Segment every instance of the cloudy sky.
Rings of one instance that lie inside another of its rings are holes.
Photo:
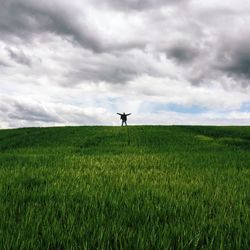
[[[120,121],[115,112],[133,112],[129,120],[130,124],[230,124],[245,125],[250,124],[250,0],[229,0],[225,1],[211,0],[101,0],[0,0],[0,128],[35,126],[76,125],[119,125]]]

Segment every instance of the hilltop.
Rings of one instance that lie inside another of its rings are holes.
[[[0,249],[69,249],[108,249],[112,248],[139,249],[248,249],[250,242],[249,238],[250,230],[250,196],[249,192],[250,182],[250,127],[176,126],[83,127],[31,128],[0,130],[0,210],[2,219],[0,221]]]

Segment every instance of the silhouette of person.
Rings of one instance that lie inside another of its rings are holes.
[[[121,127],[122,126],[125,124],[127,127],[127,116],[131,115],[131,113],[127,114],[125,114],[125,111],[123,114],[119,113],[116,114],[120,115],[120,118],[122,121]]]

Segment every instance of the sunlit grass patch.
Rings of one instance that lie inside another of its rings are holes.
[[[243,139],[243,138],[227,137],[220,137],[222,138],[218,138],[218,141],[222,143],[224,143],[230,145],[237,145],[235,146],[240,145],[238,146],[242,145],[245,146],[243,145],[248,145],[249,147],[250,143],[250,140]]]
[[[194,137],[202,141],[212,141],[215,139],[213,138],[208,136],[202,135],[197,135]]]

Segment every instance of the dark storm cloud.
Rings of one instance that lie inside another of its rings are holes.
[[[244,86],[248,86],[250,78],[250,41],[249,36],[243,35],[240,40],[233,38],[228,41],[223,41],[218,48],[216,59],[214,63],[214,68],[221,71],[222,73],[234,78],[238,80]]]
[[[167,50],[166,54],[168,58],[169,57],[175,59],[177,62],[182,63],[189,63],[191,62],[198,56],[199,52],[197,48],[191,47],[189,45],[181,44],[183,45],[177,43],[176,45],[168,49]]]
[[[25,65],[30,66],[32,62],[30,58],[23,53],[22,51],[17,51],[19,52],[14,51],[11,49],[7,49],[9,55],[11,59],[20,64],[21,64]]]
[[[239,45],[234,51],[230,51],[225,55],[223,55],[227,57],[227,59],[225,59],[224,64],[222,64],[221,63],[220,68],[226,72],[231,75],[235,75],[239,77],[244,77],[250,79],[250,46],[246,46],[240,47]]]
[[[56,34],[65,39],[72,39],[81,46],[96,53],[100,53],[114,51],[126,51],[135,48],[145,48],[145,42],[137,38],[123,42],[108,42],[105,37],[101,36],[95,28],[85,16],[85,9],[78,9],[62,1],[42,1],[44,2],[28,0],[7,0],[9,1],[0,0],[1,7],[0,10],[0,27],[1,39],[9,40],[13,40],[13,37],[17,37],[26,42],[30,42],[31,40],[44,33]],[[94,20],[94,17],[90,19]]]
[[[12,109],[8,116],[9,118],[18,120],[33,121],[52,122],[62,122],[62,119],[56,114],[47,110],[43,107],[37,104],[25,103],[15,100],[12,104],[11,109]]]
[[[0,114],[2,111],[2,115],[6,117],[6,120],[28,121],[31,122],[31,121],[52,122],[63,122],[63,120],[59,117],[57,113],[53,111],[47,109],[38,103],[20,100],[19,98],[14,98],[10,97],[0,96]]]
[[[134,51],[125,53],[120,53],[113,55],[108,54],[102,55],[98,55],[94,61],[92,56],[92,60],[86,60],[86,62],[72,62],[72,65],[82,64],[78,67],[74,67],[66,73],[67,80],[68,78],[72,84],[77,84],[83,80],[88,81],[96,82],[96,83],[104,81],[112,84],[117,83],[126,83],[142,75],[146,74],[146,75],[158,77],[164,74],[157,66],[155,61],[149,60],[143,53],[138,50]]]
[[[102,3],[100,4],[108,6],[112,8],[126,11],[127,10],[142,10],[153,9],[158,8],[165,5],[174,5],[187,2],[189,0],[104,0],[100,2]],[[96,0],[94,1],[97,2]]]
[[[52,2],[46,1],[42,2],[38,1],[19,0],[15,1],[13,0],[5,1],[1,0],[0,19],[0,31],[2,35],[2,38],[8,36],[17,36],[24,40],[35,37],[42,32],[47,32],[56,33],[60,35],[72,37],[84,47],[92,50],[96,52],[99,52],[103,50],[102,46],[95,34],[88,25],[88,23],[84,22],[79,23],[75,18],[76,13],[77,11],[73,9],[68,9],[62,3],[61,5],[56,2]],[[84,17],[84,12],[82,14]]]
[[[0,128],[2,125],[1,121],[4,121],[4,125],[6,123],[8,127],[14,127],[41,126],[45,126],[57,124],[64,124],[68,122],[68,120],[72,124],[102,124],[103,110],[93,109],[90,110],[82,108],[75,107],[71,105],[59,105],[45,104],[32,100],[26,100],[13,96],[14,97],[6,96],[0,96],[0,117],[2,118],[0,121]]]
[[[83,80],[88,81],[92,81],[97,83],[103,81],[111,83],[125,83],[131,80],[136,77],[139,73],[138,69],[130,67],[123,67],[118,65],[114,67],[108,66],[108,65],[102,68],[92,69],[86,67],[76,71],[69,72],[68,77],[69,78],[76,84]]]
[[[237,75],[241,77],[245,77],[249,79],[250,79],[250,55],[243,55],[235,59],[230,66],[229,64],[227,67],[224,68],[230,73],[232,73]]]

